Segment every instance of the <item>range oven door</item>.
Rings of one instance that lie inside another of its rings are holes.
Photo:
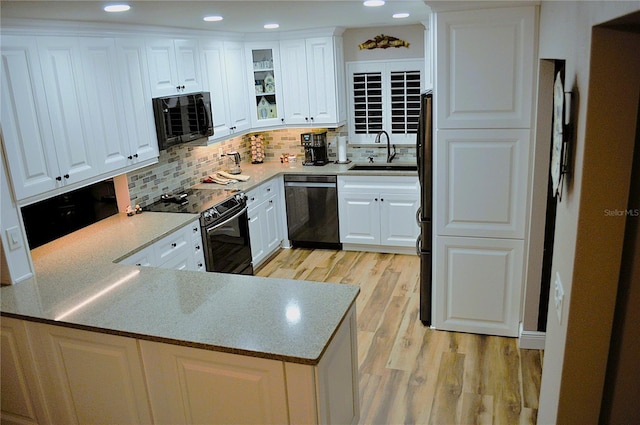
[[[218,223],[213,223],[203,228],[203,237],[205,249],[205,261],[207,271],[215,272],[252,275],[253,273],[248,221],[247,207],[230,217]]]

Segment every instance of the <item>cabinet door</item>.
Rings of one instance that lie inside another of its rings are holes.
[[[55,189],[60,183],[55,178],[62,175],[59,170],[52,129],[50,124],[36,41],[33,37],[3,35],[1,48],[2,60],[2,72],[0,72],[2,96],[0,96],[2,134],[3,144],[16,198],[19,200]]]
[[[530,128],[534,62],[536,42],[536,8],[531,6],[440,13],[436,14],[436,49],[437,54],[435,83],[436,89],[436,128]]]
[[[156,38],[147,41],[147,52],[149,68],[149,77],[151,85],[152,97],[161,97],[178,93],[178,74],[176,62],[175,46],[172,39],[166,39]]]
[[[22,321],[3,316],[1,323],[1,366],[2,385],[0,386],[2,407],[0,415],[0,421],[4,424],[26,424],[51,423],[46,410],[41,388],[35,368],[31,351],[27,339],[25,327]]]
[[[384,193],[380,193],[380,245],[414,247],[420,230],[416,221],[416,214],[420,203],[418,195],[413,196],[404,194]]]
[[[100,172],[108,172],[122,168],[129,164],[128,158],[130,150],[128,136],[123,125],[125,117],[121,104],[122,94],[115,43],[114,39],[88,37],[79,39],[82,55],[82,59],[86,97],[93,100],[88,103],[88,120],[91,124],[91,134],[94,144],[94,148],[99,152]]]
[[[312,124],[324,124],[335,123],[338,121],[337,112],[337,85],[336,64],[334,46],[334,39],[331,37],[324,37],[320,38],[306,39],[306,56],[309,93],[308,96],[310,120]]]
[[[232,125],[227,86],[227,81],[228,75],[225,70],[224,44],[220,41],[207,40],[201,43],[201,58],[203,73],[203,89],[211,93],[211,99],[213,118],[214,138],[224,138],[230,134]]]
[[[255,268],[266,256],[266,249],[265,232],[263,228],[265,225],[265,220],[263,204],[260,204],[248,211],[250,241],[252,256],[252,261]]]
[[[307,59],[305,40],[285,40],[280,42],[280,55],[282,67],[282,77],[283,93],[285,104],[285,124],[292,125],[310,124],[313,118],[310,114],[309,105],[309,92],[311,89],[309,82],[314,80],[308,78]]]
[[[37,364],[38,372],[42,379],[47,405],[51,407],[52,423],[77,424],[109,423],[128,424],[146,424],[151,423],[150,409],[136,340],[118,336],[32,322],[26,322],[26,326],[34,353],[37,353]]]
[[[124,123],[129,146],[127,157],[130,165],[159,157],[158,144],[153,113],[151,89],[149,83],[148,68],[145,42],[141,39],[116,39],[116,45],[118,56],[119,80],[122,90],[121,104],[124,115]]]
[[[86,122],[88,106],[88,101],[84,83],[81,62],[81,56],[77,38],[68,37],[40,37],[38,42],[49,115],[53,131],[53,137],[62,179],[65,184],[78,182],[98,174],[97,158],[93,135],[88,131],[90,124]]]
[[[279,247],[282,240],[280,236],[279,223],[280,220],[278,202],[279,204],[279,196],[273,196],[264,203],[264,213],[265,223],[263,227],[265,235],[266,250],[267,256],[273,252]]]
[[[520,301],[523,283],[523,262],[524,242],[520,240],[452,237],[437,236],[435,240],[434,259],[435,272],[434,291],[435,296],[433,305],[434,325],[436,329],[513,337],[518,337],[520,313]]]
[[[159,424],[194,423],[220,424],[261,423],[288,423],[284,370],[283,363],[273,360],[243,356],[147,341],[140,341],[140,345],[154,417]]]
[[[247,86],[244,44],[239,42],[224,42],[225,68],[229,102],[229,113],[232,132],[239,132],[247,130],[251,127],[251,123],[248,100],[249,100],[249,87]]]
[[[526,130],[437,130],[436,135],[435,156],[436,164],[434,168],[435,186],[435,224],[438,235],[510,238],[524,238],[526,223],[527,187],[529,172],[530,131]]]
[[[175,40],[175,55],[178,84],[180,87],[180,91],[185,93],[201,91],[202,87],[198,49],[198,43],[194,40]]]
[[[250,70],[249,75],[249,83],[253,87],[250,104],[252,127],[259,128],[283,125],[285,115],[283,102],[282,90],[283,80],[281,74],[279,49],[277,42],[265,43],[254,43],[245,44],[247,62]]]
[[[339,213],[340,241],[343,243],[367,244],[380,245],[380,219],[378,194],[363,192],[359,193],[343,192],[339,197]]]

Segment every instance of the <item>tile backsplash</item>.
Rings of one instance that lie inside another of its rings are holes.
[[[241,163],[251,162],[251,150],[250,136],[260,133],[263,137],[265,161],[278,161],[281,154],[294,154],[303,159],[304,151],[300,143],[300,135],[312,130],[301,128],[250,133],[215,143],[209,146],[200,146],[189,144],[176,146],[160,152],[158,163],[141,169],[127,175],[131,204],[145,206],[159,199],[162,194],[181,191],[200,183],[202,179],[220,169],[226,170],[233,164],[233,157],[219,155],[220,148],[225,152],[238,151],[241,156]],[[347,158],[355,162],[366,162],[370,156],[377,162],[385,161],[386,156],[386,145],[376,146],[347,146]],[[337,161],[337,152],[336,139],[338,135],[348,135],[340,129],[327,129],[328,153],[330,160]],[[415,160],[415,148],[411,146],[397,148],[396,161],[408,161]],[[316,128],[312,131],[322,131]]]

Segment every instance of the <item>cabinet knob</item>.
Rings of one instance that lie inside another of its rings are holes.
[[[311,121],[314,121],[314,118],[312,117],[310,117]]]
[[[131,156],[128,156],[128,159],[131,160],[133,159],[133,156],[129,155]]]
[[[305,121],[309,121],[309,118],[307,117],[305,117]]]
[[[61,176],[57,176],[55,179],[57,180],[55,181],[61,181],[62,179],[62,177]]]
[[[194,233],[197,233],[198,232],[198,228],[196,227],[194,227],[193,230]]]
[[[136,263],[136,266],[141,266],[141,263]]]
[[[196,251],[199,251],[200,250],[200,246],[198,245],[196,245],[195,249],[196,247]]]
[[[65,179],[69,179],[70,177],[70,175],[69,174],[66,174],[63,176]]]
[[[133,156],[134,158],[138,158],[139,155],[138,154],[134,154]]]
[[[281,122],[284,123],[285,119],[284,121],[284,118],[281,118]]]
[[[385,200],[382,198],[379,200],[382,202]]]
[[[177,246],[177,244],[175,243],[173,243],[171,244],[172,248],[176,248]]]
[[[202,263],[198,263],[198,267],[200,268],[204,266],[203,265]]]
[[[376,201],[378,201],[378,198],[373,199]]]

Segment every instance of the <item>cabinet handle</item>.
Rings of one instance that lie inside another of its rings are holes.
[[[69,174],[65,174],[64,177],[65,179],[69,179],[70,177],[70,175]]]
[[[62,177],[60,176],[58,176],[54,179],[57,181],[61,181],[62,179]]]
[[[176,243],[172,243],[171,246],[172,248],[176,248],[177,246],[177,244]]]

